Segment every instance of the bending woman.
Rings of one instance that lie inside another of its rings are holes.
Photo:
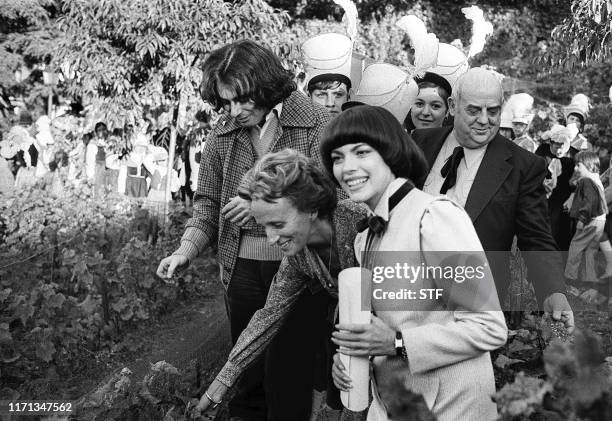
[[[307,310],[313,315],[310,325],[304,328],[303,334],[322,338],[311,341],[312,351],[303,355],[311,355],[312,361],[297,361],[289,374],[295,377],[293,394],[312,393],[313,366],[318,345],[331,336],[333,312],[337,298],[337,275],[341,269],[356,266],[352,244],[357,233],[356,224],[366,214],[364,208],[346,199],[336,206],[336,188],[330,178],[310,159],[292,150],[289,149],[265,155],[245,176],[239,190],[240,195],[251,200],[251,212],[257,222],[265,227],[267,238],[271,244],[279,246],[285,256],[270,288],[265,306],[255,313],[233,347],[226,364],[201,398],[196,410],[201,411],[220,402],[242,372],[263,352],[276,336],[283,334],[283,325],[303,294],[313,295],[314,306]],[[310,419],[310,407],[291,420],[300,421]],[[336,401],[330,400],[328,391],[328,404],[339,409],[339,395]],[[275,390],[266,390],[266,399],[274,399]],[[272,414],[272,419],[286,421],[282,417]],[[331,352],[329,352],[328,369],[331,367]],[[331,386],[331,376],[328,372],[329,382]],[[323,313],[329,317],[318,317]],[[267,358],[275,358],[268,353]]]
[[[420,276],[415,283],[420,288],[446,288],[442,297],[420,301],[417,308],[410,307],[404,302],[397,304],[397,300],[372,300],[373,317],[369,325],[338,325],[332,339],[344,355],[373,356],[374,378],[373,401],[369,408],[368,419],[386,419],[387,405],[396,398],[397,388],[392,385],[399,379],[407,389],[423,395],[425,402],[439,420],[492,420],[496,418],[496,407],[490,398],[495,392],[493,369],[489,352],[503,345],[507,337],[507,330],[489,269],[481,280],[461,282],[458,276],[447,281]],[[460,261],[463,255],[479,255],[486,262],[482,248],[469,217],[459,205],[443,197],[434,197],[413,187],[419,180],[427,175],[427,166],[422,153],[394,117],[383,108],[363,105],[351,108],[330,122],[322,139],[321,156],[328,171],[353,201],[366,204],[379,222],[370,224],[355,240],[355,253],[362,266],[373,267],[360,259],[388,259],[389,255],[362,254],[362,252],[409,252],[400,254],[412,265],[443,266],[452,259]],[[349,391],[351,381],[336,353],[332,372],[335,384],[340,390]],[[374,232],[377,225],[382,228],[378,234]]]

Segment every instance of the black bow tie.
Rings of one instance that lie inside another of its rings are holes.
[[[444,165],[441,169],[441,176],[445,178],[440,190],[440,194],[446,194],[448,190],[456,184],[457,172],[458,167],[461,160],[464,156],[464,149],[460,146],[455,147],[452,155],[446,161]]]
[[[370,230],[377,234],[382,234],[386,228],[387,222],[381,217],[377,215],[370,215],[360,220],[357,224],[357,228],[359,232],[363,232],[365,229],[370,228]]]
[[[385,230],[387,226],[387,222],[381,217],[377,215],[370,215],[357,222],[357,228],[359,232],[362,232],[369,227],[372,233],[378,234],[382,234]],[[390,213],[393,209],[414,187],[411,181],[407,180],[389,199],[388,213]]]

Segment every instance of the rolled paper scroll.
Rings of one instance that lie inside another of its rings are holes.
[[[362,290],[362,273],[370,271],[359,267],[353,267],[342,270],[338,276],[339,292],[339,317],[340,323],[365,324],[371,322],[370,311],[363,311],[361,298]],[[349,356],[340,354],[340,359],[352,381],[352,387],[349,392],[341,392],[341,401],[346,408],[352,411],[363,411],[368,407],[369,375],[369,358],[365,357]],[[369,290],[369,283],[366,289]]]

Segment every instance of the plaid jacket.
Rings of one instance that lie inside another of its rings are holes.
[[[218,260],[221,267],[221,279],[225,289],[228,286],[238,254],[241,235],[245,230],[251,235],[266,237],[264,228],[251,221],[242,229],[223,218],[220,211],[237,193],[237,189],[243,176],[254,164],[257,157],[252,145],[249,130],[238,125],[235,119],[224,115],[205,143],[200,164],[197,187],[194,199],[194,209],[193,216],[187,223],[180,247],[174,254],[183,254],[191,261],[215,240],[218,242]],[[307,97],[296,91],[284,100],[280,121],[276,131],[275,139],[269,151],[275,152],[287,148],[292,148],[321,163],[319,148],[320,136],[331,117],[324,107],[311,103]]]

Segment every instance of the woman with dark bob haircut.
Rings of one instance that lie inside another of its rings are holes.
[[[349,143],[356,143],[361,142],[369,144],[377,150],[396,176],[410,179],[417,183],[420,178],[428,176],[428,165],[422,151],[415,143],[390,112],[383,108],[364,105],[359,105],[342,112],[340,121],[336,118],[329,123],[325,131],[321,144],[321,157],[328,174],[333,175],[333,159],[331,155],[332,150]]]
[[[365,209],[348,200],[341,201],[336,207],[336,189],[334,183],[313,160],[291,149],[286,149],[275,153],[268,153],[244,176],[239,191],[241,196],[251,200],[251,212],[258,223],[264,226],[269,243],[279,246],[284,256],[263,308],[255,312],[233,348],[225,365],[199,402],[196,411],[201,412],[214,404],[210,398],[221,399],[241,374],[260,355],[266,351],[266,361],[276,358],[275,348],[267,346],[276,338],[286,334],[286,321],[291,319],[293,313],[301,307],[310,313],[310,318],[299,327],[301,335],[309,338],[308,349],[287,374],[292,377],[292,396],[312,395],[317,350],[327,356],[326,372],[329,385],[327,396],[329,408],[324,411],[330,415],[341,408],[337,389],[331,387],[331,335],[334,311],[337,301],[337,277],[339,270],[356,265],[352,245],[357,232],[356,223],[365,216]],[[309,420],[311,416],[309,407],[291,419],[296,421]],[[273,415],[272,419],[284,420],[289,419]],[[266,394],[276,392],[267,389]]]
[[[497,418],[496,406],[490,397],[496,390],[489,352],[503,345],[507,337],[507,330],[485,254],[468,215],[461,207],[445,197],[436,197],[415,188],[413,183],[428,173],[422,153],[392,114],[381,107],[355,106],[332,120],[324,133],[321,148],[326,167],[352,201],[365,203],[372,213],[355,239],[354,249],[361,266],[376,274],[382,268],[386,277],[390,268],[400,267],[412,274],[410,278],[400,275],[390,279],[374,279],[371,285],[371,307],[374,313],[369,324],[338,324],[331,338],[343,355],[373,357],[373,400],[368,411],[368,419],[386,420],[390,403],[403,400],[397,385],[398,380],[406,389],[422,395],[428,407],[439,421],[470,420],[493,420]],[[337,353],[332,370],[334,383],[340,390],[349,391],[351,382]],[[462,276],[470,268],[480,272],[478,277]],[[396,299],[406,291],[419,299]],[[423,289],[443,293],[423,297]]]
[[[218,91],[218,86],[226,86],[232,89],[236,95],[236,99],[242,102],[253,101],[257,107],[270,109],[288,97],[296,88],[292,72],[284,68],[276,55],[271,51],[250,40],[242,40],[224,46],[212,52],[203,65],[203,76],[200,93],[204,101],[209,103],[218,110],[226,105],[226,101],[221,98]]]

